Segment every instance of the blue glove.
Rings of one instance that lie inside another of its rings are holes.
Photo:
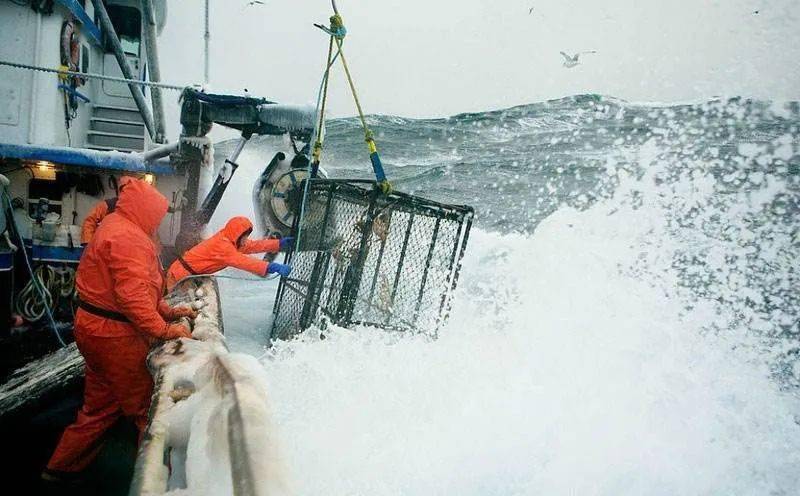
[[[279,243],[279,247],[280,251],[287,251],[293,248],[295,239],[294,237],[284,237],[280,239]]]
[[[277,263],[273,262],[274,263],[269,263],[267,270],[267,274],[277,273],[284,277],[288,277],[292,270],[292,268],[290,265]]]

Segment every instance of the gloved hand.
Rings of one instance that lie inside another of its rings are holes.
[[[180,307],[172,307],[168,315],[168,320],[177,320],[183,317],[186,317],[190,319],[195,319],[199,313],[191,307],[182,306]]]
[[[165,330],[164,334],[164,338],[168,339],[187,338],[192,339],[191,333],[189,329],[185,324],[181,323],[175,323],[171,324],[168,324]]]
[[[294,237],[284,237],[280,239],[279,243],[279,247],[280,251],[287,251],[293,248],[295,239]]]
[[[187,317],[193,319],[197,317],[197,312],[190,307],[185,306],[173,307],[169,306],[163,298],[159,303],[158,310],[163,318],[168,321],[174,321],[183,317]]]
[[[280,274],[283,277],[288,277],[292,270],[292,268],[290,265],[277,263],[274,262],[269,264],[267,270],[267,274],[276,273]]]

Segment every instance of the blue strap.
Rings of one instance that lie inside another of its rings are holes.
[[[375,175],[378,182],[382,182],[386,180],[386,177],[379,154],[377,151],[370,154],[370,157]]]
[[[60,83],[58,86],[58,88],[65,91],[73,96],[78,98],[82,100],[86,103],[91,103],[89,98],[70,86]]]
[[[337,38],[342,40],[346,36],[347,32],[346,28],[343,25],[333,30],[323,25],[314,23],[314,26],[320,29],[329,35]]]

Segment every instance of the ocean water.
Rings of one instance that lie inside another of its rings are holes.
[[[474,205],[477,215],[452,315],[437,339],[365,329],[339,329],[311,332],[294,341],[265,348],[275,282],[221,280],[226,331],[233,348],[259,356],[267,372],[274,425],[297,494],[439,495],[537,495],[541,494],[622,495],[800,495],[800,261],[800,105],[735,99],[674,106],[630,104],[613,98],[586,95],[497,111],[426,120],[370,116],[389,176],[398,189],[438,200]],[[356,119],[329,121],[324,160],[330,176],[364,177],[371,171]],[[233,187],[245,192],[280,143],[265,137],[249,147]],[[244,193],[224,198],[216,223],[235,213],[253,215]],[[217,147],[220,160],[231,145]]]

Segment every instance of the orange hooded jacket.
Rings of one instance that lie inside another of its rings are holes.
[[[75,331],[85,336],[114,337],[131,336],[141,333],[158,339],[168,339],[167,323],[159,312],[165,313],[169,308],[162,300],[164,285],[158,250],[153,238],[159,224],[167,212],[168,202],[154,187],[138,179],[129,178],[121,192],[114,212],[105,217],[95,233],[91,243],[86,247],[80,261],[76,277],[77,290],[81,300],[102,309],[123,314],[131,322],[127,323],[99,316],[80,309],[76,316]]]
[[[280,241],[276,239],[248,240],[242,247],[237,246],[241,237],[251,233],[253,228],[252,223],[245,217],[240,216],[230,219],[224,227],[210,238],[190,249],[182,256],[183,260],[192,270],[188,270],[178,259],[170,267],[167,274],[167,286],[169,290],[183,278],[191,274],[211,274],[228,267],[234,267],[263,277],[267,274],[268,262],[248,256],[246,254],[279,252]]]

